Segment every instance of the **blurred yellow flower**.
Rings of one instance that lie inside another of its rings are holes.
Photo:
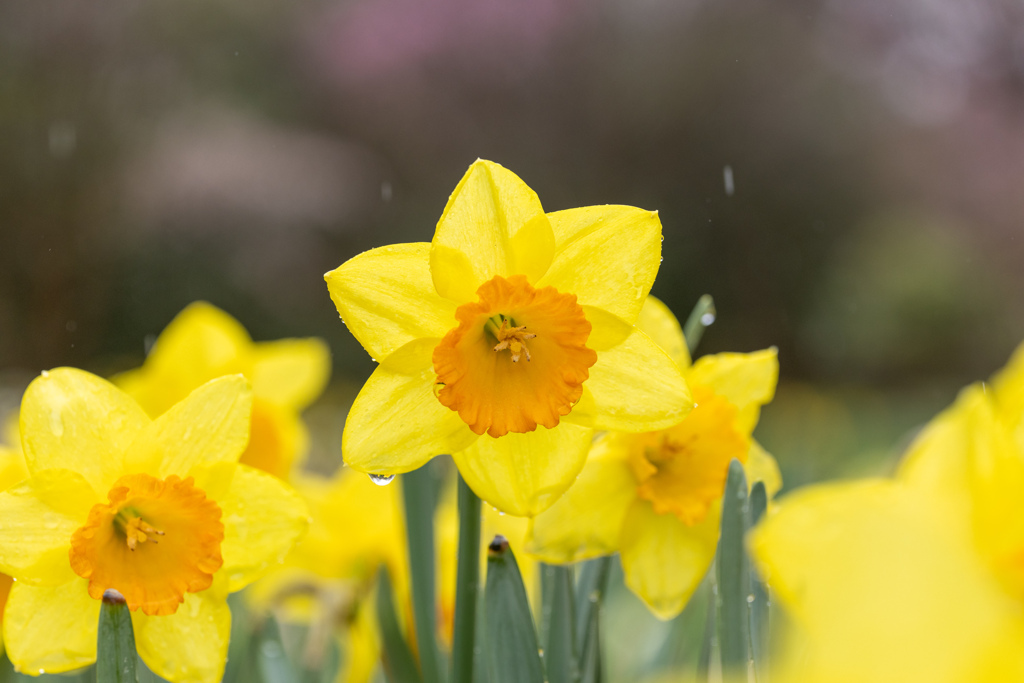
[[[691,367],[679,323],[663,303],[649,296],[640,317],[640,327],[672,352],[683,370],[697,405],[684,420],[664,430],[634,434],[609,432],[595,441],[580,478],[558,502],[531,521],[528,549],[546,562],[569,563],[619,551],[627,584],[659,618],[669,619],[680,612],[707,571],[715,555],[720,523],[720,507],[729,463],[734,457],[745,464],[751,481],[764,480],[770,495],[782,485],[776,463],[751,437],[761,406],[772,400],[778,375],[776,350],[770,349],[749,354],[726,353],[702,357]]]
[[[207,381],[228,374],[242,373],[251,383],[253,395],[250,441],[239,462],[287,479],[295,459],[305,454],[309,437],[299,414],[321,394],[330,375],[330,355],[325,343],[317,338],[291,339],[254,343],[244,327],[230,315],[206,302],[195,302],[182,310],[160,335],[142,367],[116,376],[112,380],[131,396],[154,418],[160,415]]]
[[[28,478],[28,471],[26,467],[20,445],[20,436],[17,424],[17,415],[13,415],[11,419],[4,424],[3,435],[3,442],[0,442],[0,493]],[[0,626],[2,626],[2,615],[12,584],[12,577],[7,574],[0,573]],[[0,652],[3,652],[3,641],[0,637]]]
[[[569,487],[582,468],[594,429],[648,431],[676,424],[693,405],[680,371],[666,354],[634,325],[660,264],[661,225],[656,213],[625,206],[595,206],[545,214],[535,193],[510,171],[482,159],[471,166],[447,202],[431,243],[391,245],[360,254],[325,276],[331,296],[351,332],[380,364],[358,395],[349,414],[343,440],[343,459],[356,470],[384,475],[411,471],[440,453],[451,453],[464,479],[482,499],[513,515],[534,515],[551,505]]]
[[[280,561],[305,529],[307,511],[301,499],[276,478],[236,462],[246,445],[252,393],[241,375],[226,376],[203,385],[153,421],[135,401],[108,382],[78,369],[63,368],[44,373],[30,384],[22,400],[20,427],[29,479],[0,494],[0,570],[16,578],[5,609],[4,635],[10,660],[25,673],[63,672],[95,661],[99,599],[107,588],[122,592],[131,610],[139,655],[154,672],[173,682],[213,683],[221,678],[231,622],[225,596],[258,578],[272,562]]]
[[[981,383],[964,389],[953,406],[934,418],[909,448],[895,478],[813,486],[786,497],[749,538],[751,551],[794,625],[782,667],[787,680],[814,683],[892,682],[963,683],[1024,680],[1024,505],[1024,443],[1020,440],[1024,405],[1024,345],[989,387]]]
[[[311,515],[309,533],[298,543],[280,568],[273,571],[249,589],[246,596],[257,609],[274,609],[280,619],[311,624],[310,638],[338,637],[343,664],[336,680],[340,683],[368,683],[381,658],[372,593],[380,566],[386,566],[392,578],[396,605],[402,607],[409,602],[405,532],[399,484],[377,486],[364,474],[343,467],[331,478],[299,473],[293,474],[293,485],[308,504]],[[318,643],[306,651],[323,654],[325,643]],[[318,669],[318,662],[307,662],[307,668]]]

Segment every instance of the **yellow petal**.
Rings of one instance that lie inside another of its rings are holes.
[[[309,438],[308,431],[300,416],[292,409],[282,407],[254,397],[249,440],[247,447],[239,459],[239,463],[251,466],[274,475],[287,481],[296,464],[300,464],[308,450]]]
[[[0,491],[5,490],[29,477],[24,457],[21,452],[20,448],[9,448],[0,444]]]
[[[691,360],[686,341],[680,323],[668,307],[656,297],[648,296],[645,301],[635,325],[657,344],[684,370],[690,366]]]
[[[782,477],[776,460],[757,442],[751,439],[751,446],[748,452],[747,461],[744,466],[748,482],[751,486],[758,481],[763,481],[769,498],[775,495],[782,488]]]
[[[324,276],[328,289],[338,311],[351,332],[374,359],[383,359],[404,345],[416,339],[427,337],[442,337],[455,323],[455,304],[439,295],[434,287],[430,271],[430,243],[412,243],[386,246],[359,254]]]
[[[174,474],[183,478],[189,475],[193,467],[220,462],[237,462],[248,442],[252,400],[252,393],[247,380],[242,375],[230,375],[207,382],[159,417],[142,433],[127,454],[127,466],[131,471],[158,472],[161,478]]]
[[[186,593],[184,602],[174,614],[166,616],[147,616],[140,611],[133,613],[132,618],[138,653],[149,668],[159,676],[175,683],[216,683],[221,680],[226,660],[231,620],[231,614],[225,600],[226,596],[216,583],[213,588],[199,593]]]
[[[483,436],[466,449],[452,454],[463,478],[479,497],[500,510],[509,514],[521,516],[533,516],[551,506],[572,484],[584,465],[592,437],[591,429],[564,423],[552,429],[538,427],[533,433],[509,434],[499,438]]]
[[[307,529],[309,521],[309,511],[301,497],[279,479],[261,471],[238,464],[226,495],[217,501],[221,508],[224,527],[224,540],[221,547],[224,563],[222,571],[227,575],[229,582],[228,590],[232,592],[240,589],[265,573],[271,565],[280,563]]]
[[[80,474],[66,470],[43,470],[32,478],[0,494],[0,569],[4,573],[11,575],[26,583],[53,585],[65,583],[73,577],[68,558],[72,533],[84,523],[90,509],[100,499]]]
[[[1014,430],[1018,445],[1024,449],[1024,344],[1020,344],[1012,355],[1006,366],[995,375],[992,380],[992,387],[1002,416]]]
[[[715,554],[720,516],[718,506],[714,507],[699,524],[691,527],[684,524],[673,514],[658,515],[648,501],[636,499],[626,514],[619,543],[626,585],[643,600],[659,619],[671,619],[681,611],[705,575]]]
[[[435,377],[432,361],[433,348],[438,344],[439,339],[422,339],[411,342],[388,357],[374,372],[360,391],[346,419],[342,450],[345,463],[358,471],[377,474],[397,474],[415,469],[436,455],[458,451],[472,443],[477,437],[455,412],[442,405],[434,394]]]
[[[625,340],[612,348],[598,352],[598,361],[590,370],[590,377],[584,384],[582,400],[562,420],[599,429],[622,431],[650,431],[669,427],[680,422],[693,407],[693,402],[687,383],[675,362],[647,336],[636,328],[631,328]]]
[[[777,348],[771,348],[749,354],[735,353],[724,353],[700,357],[686,374],[687,379],[692,385],[709,387],[717,394],[724,397],[739,409],[738,427],[748,434],[757,423],[760,407],[773,399],[778,377]]]
[[[531,520],[528,534],[527,551],[547,563],[569,563],[617,552],[624,517],[636,497],[636,482],[627,461],[629,434],[608,433],[594,442],[585,465],[577,480],[555,504]]]
[[[101,602],[88,596],[86,580],[76,577],[64,584],[44,587],[31,586],[19,581],[14,584],[8,597],[3,620],[4,640],[9,658],[18,670],[35,675],[39,673],[60,673],[87,666],[96,660],[98,620]]]
[[[1005,634],[1020,633],[1019,603],[1003,592],[974,549],[969,520],[948,506],[946,497],[890,481],[870,481],[814,486],[788,496],[752,533],[748,545],[777,597],[794,621],[801,650],[794,680],[837,683],[927,681],[931,683],[956,683],[1006,679],[979,677],[978,672],[993,671],[993,647]]]
[[[359,605],[354,619],[347,630],[344,646],[344,665],[336,680],[345,683],[370,683],[381,659],[381,646],[378,635],[379,631],[375,611],[372,607],[376,602],[368,599]]]
[[[916,438],[904,455],[898,471],[898,477],[914,486],[954,497],[963,505],[969,505],[970,485],[974,463],[980,459],[988,459],[993,449],[998,447],[993,440],[999,438],[993,406],[981,384],[964,388],[952,406],[931,420]]]
[[[242,325],[229,314],[206,302],[194,302],[181,311],[161,333],[141,369],[115,377],[115,381],[134,397],[153,418],[160,415],[199,386],[214,378],[235,373],[247,374],[251,372],[249,353],[253,346],[250,336]]]
[[[254,396],[264,400],[300,411],[308,406],[321,394],[329,379],[331,362],[329,349],[324,341],[318,338],[286,339],[256,344],[252,354],[252,383]]]
[[[974,522],[976,543],[999,575],[1015,586],[1014,590],[1024,597],[1024,568],[1019,561],[1024,548],[1024,515],[1020,514],[1020,492],[1024,487],[1024,460],[1009,427],[999,416],[992,395],[983,385],[978,384],[964,389],[953,406],[931,421],[908,450],[899,471],[899,477],[916,487],[942,493],[959,505],[965,517],[970,515]]]
[[[86,372],[72,368],[60,368],[43,374],[30,384],[23,397],[20,426],[24,453],[29,471],[35,472],[47,469],[66,469],[81,473],[95,490],[105,492],[121,474],[126,450],[135,438],[149,423],[149,419],[135,401],[107,381]]]
[[[477,287],[496,276],[525,275],[532,284],[538,282],[550,266],[555,249],[554,235],[537,195],[514,173],[490,161],[478,160],[467,171],[452,194],[437,225],[430,253],[430,268],[436,290],[441,295],[459,304],[475,300]]]
[[[627,206],[604,205],[578,208],[548,214],[555,239],[555,255],[550,267],[537,286],[551,285],[562,292],[577,294],[579,304],[600,307],[620,317],[630,324],[635,322],[660,266],[662,231],[657,213]]]

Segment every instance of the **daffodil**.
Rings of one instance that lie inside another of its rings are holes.
[[[343,439],[343,458],[355,470],[384,475],[411,471],[438,454],[451,453],[464,479],[480,497],[507,513],[524,516],[537,514],[555,501],[575,479],[585,461],[594,430],[649,431],[677,423],[693,406],[683,375],[664,351],[634,325],[660,263],[661,224],[656,213],[625,206],[594,206],[545,214],[537,195],[514,174],[495,163],[480,160],[473,164],[454,190],[437,225],[432,242],[391,245],[360,254],[325,276],[333,300],[352,333],[379,364],[357,397],[348,416]]]
[[[682,421],[665,429],[635,434],[610,432],[596,440],[580,477],[561,500],[532,520],[528,549],[540,558],[551,563],[569,563],[619,551],[628,587],[641,598],[657,616],[667,620],[680,612],[705,574],[715,554],[720,524],[720,506],[729,464],[733,458],[745,463],[752,480],[762,479],[772,494],[782,485],[775,462],[751,437],[762,405],[772,400],[778,375],[776,350],[770,349],[749,354],[727,353],[704,356],[691,366],[679,324],[660,300],[648,297],[639,324],[671,351],[683,370],[697,405]]]
[[[331,478],[299,473],[293,475],[292,484],[309,505],[311,520],[309,532],[295,547],[280,567],[252,586],[246,595],[258,609],[274,608],[280,619],[314,625],[309,631],[311,638],[337,637],[342,653],[343,666],[336,679],[339,683],[369,683],[380,660],[380,649],[372,594],[379,569],[383,566],[389,570],[399,606],[408,603],[408,586],[405,531],[398,485],[381,486],[375,484],[365,475],[343,467]],[[322,653],[325,643],[318,643],[307,652]],[[308,667],[317,670],[319,663],[310,661]]]
[[[909,448],[894,479],[878,479],[809,487],[784,498],[750,537],[750,549],[793,625],[780,672],[788,679],[805,683],[890,682],[965,683],[1024,680],[1024,505],[1024,446],[1019,433],[1024,411],[1024,345],[991,385],[977,384],[964,390],[953,406],[934,418]]]
[[[28,473],[20,446],[20,438],[16,417],[6,423],[4,431],[4,442],[0,443],[0,491],[4,491],[19,483],[28,477]],[[0,626],[2,626],[2,614],[13,582],[12,577],[6,574],[0,573]],[[3,642],[0,638],[0,652],[3,647]]]
[[[225,595],[249,584],[285,555],[306,527],[306,508],[301,499],[276,478],[237,462],[247,442],[252,393],[241,375],[226,376],[203,385],[153,421],[134,400],[108,382],[78,369],[60,368],[33,380],[22,399],[20,430],[29,479],[0,494],[0,570],[16,579],[7,602],[3,627],[8,654],[18,669],[31,674],[68,671],[95,661],[100,599],[107,588],[122,593],[131,611],[139,655],[154,672],[175,683],[213,683],[221,678],[231,622]]]
[[[113,380],[155,418],[183,399],[200,385],[223,375],[241,373],[250,380],[253,393],[250,441],[239,462],[287,479],[295,460],[307,449],[308,434],[299,414],[320,395],[330,375],[330,355],[325,343],[318,338],[291,339],[254,343],[242,325],[227,313],[205,302],[195,302],[182,310],[160,335],[142,367],[116,376]]]

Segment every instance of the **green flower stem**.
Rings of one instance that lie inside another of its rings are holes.
[[[130,612],[123,596],[115,591],[108,590],[103,595],[98,628],[96,677],[97,683],[138,683],[136,668],[137,654]]]
[[[459,522],[457,577],[452,654],[452,683],[473,683],[477,607],[480,585],[480,564],[481,502],[459,474],[458,479],[458,500]]]
[[[751,595],[754,599],[750,604],[750,626],[751,650],[757,682],[764,683],[767,679],[768,664],[770,615],[769,614],[770,606],[767,588],[752,565],[750,571]],[[767,509],[767,495],[764,482],[758,480],[751,489],[749,505],[750,527],[756,525]]]
[[[402,475],[402,481],[411,577],[414,620],[423,683],[440,683],[444,678],[441,659],[436,639],[435,565],[434,538],[435,485],[433,472],[429,463],[419,469]]]
[[[683,332],[686,343],[691,356],[694,354],[706,328],[714,322],[716,315],[716,311],[713,299],[709,294],[701,296],[691,312],[684,325]]]
[[[718,550],[718,566],[720,646],[723,672],[728,675],[747,671],[750,654],[749,617],[750,574],[749,563],[743,544],[749,521],[747,486],[743,466],[737,459],[730,463],[723,501],[720,538]]]
[[[579,683],[578,657],[576,643],[575,604],[575,588],[571,566],[562,566],[540,563],[542,603],[540,622],[541,642],[544,652],[543,659],[548,683]]]
[[[488,678],[493,683],[544,683],[545,679],[538,641],[527,596],[514,555],[504,537],[497,536],[488,546],[488,566],[484,599],[484,647]]]

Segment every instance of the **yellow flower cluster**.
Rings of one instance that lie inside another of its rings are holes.
[[[492,162],[476,161],[457,185],[429,242],[385,246],[356,256],[325,276],[330,294],[350,330],[379,365],[358,394],[346,419],[342,449],[345,466],[328,479],[301,470],[309,439],[300,413],[322,392],[330,371],[329,351],[320,339],[293,339],[256,343],[235,319],[207,303],[190,304],[160,335],[142,367],[107,380],[67,367],[45,372],[27,388],[11,445],[0,452],[0,572],[15,579],[3,614],[4,641],[13,664],[28,674],[68,671],[95,662],[100,599],[108,589],[121,593],[130,608],[140,656],[154,672],[175,683],[215,683],[223,674],[231,619],[225,596],[263,578],[248,591],[249,605],[313,624],[312,632],[340,635],[345,663],[338,680],[360,683],[371,679],[380,650],[370,598],[381,566],[391,574],[400,613],[411,603],[399,485],[375,486],[445,453],[485,505],[484,529],[510,538],[530,590],[537,574],[531,557],[558,564],[620,552],[627,584],[661,619],[678,615],[714,558],[726,472],[735,458],[773,494],[781,484],[775,461],[751,438],[761,408],[774,394],[778,368],[775,350],[707,356],[692,363],[677,319],[649,293],[661,262],[661,224],[657,213],[626,206],[596,206],[546,213],[535,193],[513,173]],[[446,495],[435,520],[440,562],[438,624],[445,643],[453,626],[456,529],[453,495]]]
[[[925,427],[905,455],[894,478],[819,485],[789,495],[752,535],[750,548],[794,624],[782,666],[783,680],[805,683],[889,682],[974,683],[1024,680],[1024,507],[1024,344],[991,383],[966,387],[954,404]]]

